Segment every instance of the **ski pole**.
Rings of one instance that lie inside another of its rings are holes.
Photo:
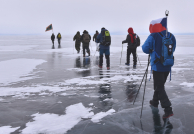
[[[142,80],[137,93],[134,100],[133,104],[133,106],[135,102],[140,89],[145,76],[146,76],[146,74],[148,70],[149,64],[150,56],[149,54],[148,60],[148,64],[145,72]]]
[[[141,65],[138,55],[136,54],[140,64],[141,67]]]
[[[121,65],[121,61],[123,48],[123,44],[122,43],[122,48],[120,61],[120,65]]]
[[[167,20],[169,13],[169,11],[167,10],[165,12],[166,18]],[[168,29],[166,26],[166,36],[167,38]]]

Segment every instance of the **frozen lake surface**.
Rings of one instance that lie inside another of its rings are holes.
[[[138,89],[146,68],[148,55],[144,54],[139,46],[137,51],[141,64],[138,63],[137,68],[123,66],[126,59],[126,52],[127,44],[124,43],[122,57],[121,59],[122,42],[127,36],[112,36],[112,44],[110,50],[110,70],[106,70],[105,63],[102,70],[98,70],[98,53],[95,53],[95,42],[90,42],[91,56],[83,59],[82,54],[77,54],[74,48],[73,36],[62,36],[61,49],[57,49],[57,41],[55,41],[55,49],[51,49],[52,44],[49,36],[35,36],[31,35],[23,36],[5,36],[1,35],[0,38],[0,130],[0,134],[18,133],[25,134],[96,134],[148,134],[152,133],[157,134],[192,134],[194,121],[194,76],[193,78],[194,70],[194,35],[179,35],[175,36],[177,40],[177,48],[175,52],[175,64],[172,69],[172,81],[167,80],[166,85],[166,91],[172,103],[174,116],[166,120],[161,119],[164,113],[162,108],[157,109],[150,107],[149,102],[153,94],[153,79],[147,81],[147,85],[142,119],[140,121],[141,106],[143,94],[143,85],[137,97],[135,105],[132,104]],[[144,35],[140,37],[142,44],[148,36]],[[150,78],[150,68],[148,78]],[[131,65],[132,63],[132,54],[131,56]]]

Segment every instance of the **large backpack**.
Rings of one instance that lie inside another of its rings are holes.
[[[174,58],[173,53],[174,47],[175,47],[171,38],[172,36],[171,32],[169,37],[164,36],[162,33],[159,33],[162,38],[162,52],[160,58],[156,52],[156,54],[158,58],[153,62],[156,63],[157,61],[157,60],[161,62],[164,66],[173,66],[174,64]]]
[[[111,42],[111,39],[110,34],[108,30],[105,30],[102,34],[103,39],[101,43],[102,45],[106,46],[110,46]]]
[[[89,43],[90,42],[90,38],[89,34],[85,33],[83,36],[83,43]]]

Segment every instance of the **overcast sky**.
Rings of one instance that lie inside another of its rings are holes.
[[[51,31],[45,33],[45,30],[48,25],[52,23],[53,25],[55,35],[59,32],[63,34],[70,35],[74,34],[78,31],[88,30],[90,34],[93,33],[97,30],[100,30],[102,26],[106,28],[113,34],[127,34],[127,29],[132,26],[137,34],[149,34],[149,25],[151,20],[160,18],[165,16],[164,12],[167,8],[170,12],[168,22],[168,29],[173,33],[194,33],[194,0],[0,0],[0,34],[51,34]]]

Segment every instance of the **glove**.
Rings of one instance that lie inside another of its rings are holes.
[[[122,44],[124,44],[124,41],[122,41]]]

